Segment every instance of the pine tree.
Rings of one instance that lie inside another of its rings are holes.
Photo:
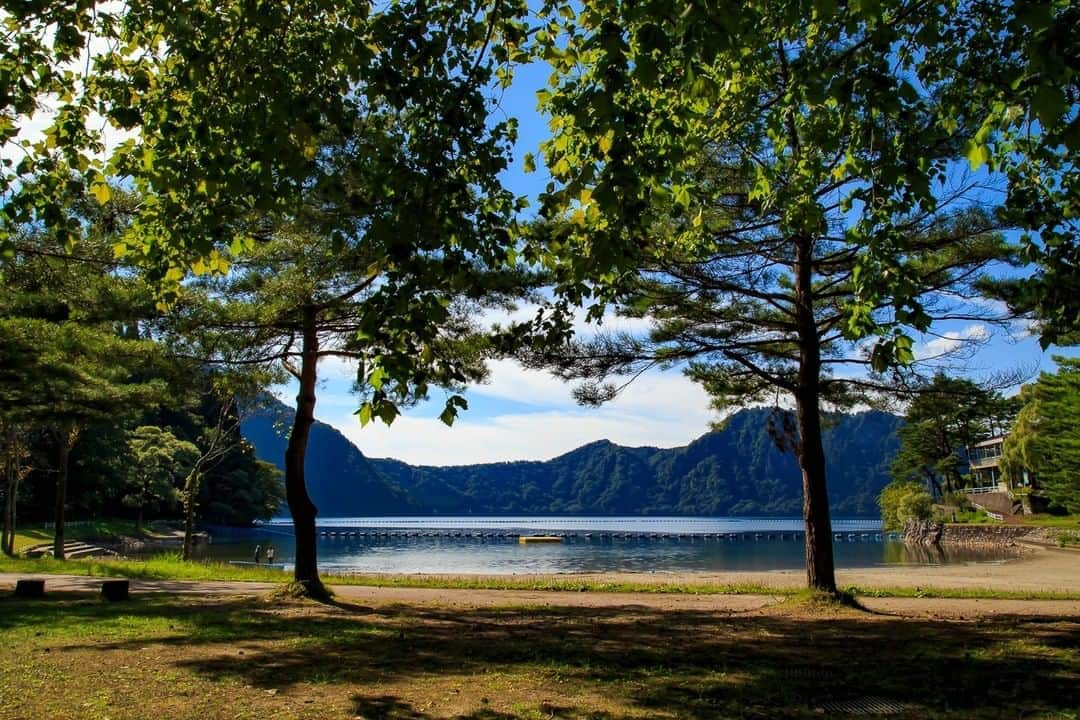
[[[1046,498],[1053,505],[1073,513],[1080,513],[1080,403],[1080,358],[1054,357],[1059,369],[1057,373],[1042,372],[1037,382],[1022,389],[1021,399],[1024,403],[1012,432],[1005,441],[1001,466],[1003,471],[1013,477],[1019,477],[1024,473],[1030,473],[1036,492]]]

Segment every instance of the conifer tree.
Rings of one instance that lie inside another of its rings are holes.
[[[1032,479],[1032,484],[1052,505],[1072,513],[1080,513],[1080,396],[1080,360],[1075,358],[1055,357],[1058,373],[1043,372],[1036,382],[1022,389],[1020,398],[1024,402],[1012,432],[1005,440],[1001,470],[1016,479],[1027,473]]]
[[[914,389],[914,398],[907,408],[904,426],[899,430],[900,448],[892,466],[892,475],[896,482],[913,481],[920,482],[937,496],[959,491],[963,486],[968,463],[968,454],[975,443],[1006,432],[1016,412],[1016,404],[998,393],[965,379],[950,377],[938,372],[929,383]]]
[[[803,469],[809,586],[835,592],[824,460],[820,442],[822,402],[843,403],[896,386],[916,357],[915,339],[944,319],[1002,320],[967,303],[979,293],[972,281],[1017,256],[1000,231],[1031,220],[1032,230],[1052,229],[1039,218],[987,210],[987,190],[979,174],[964,174],[962,163],[979,170],[993,157],[1034,157],[1040,148],[1002,142],[1019,138],[1031,124],[995,125],[963,92],[967,87],[947,59],[969,60],[965,41],[981,32],[967,22],[987,9],[982,3],[803,3],[783,1],[677,7],[662,0],[627,5],[609,0],[594,0],[579,7],[556,1],[546,4],[551,22],[537,38],[556,73],[540,98],[555,134],[543,147],[552,180],[544,197],[545,216],[557,226],[529,250],[556,269],[564,302],[588,304],[595,319],[611,301],[630,314],[656,318],[650,337],[623,339],[577,352],[571,375],[633,373],[648,365],[688,362],[688,372],[722,405],[789,398],[796,411],[790,434]],[[1062,18],[1052,12],[1038,21],[1059,27]],[[1009,28],[1018,42],[1027,22],[1021,20]]]

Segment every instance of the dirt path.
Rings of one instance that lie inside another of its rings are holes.
[[[702,595],[671,593],[627,593],[413,588],[357,586],[334,586],[336,597],[343,602],[375,607],[397,604],[469,609],[505,606],[627,608],[645,608],[655,610],[687,610],[726,613],[745,613],[761,610],[784,601],[782,597],[769,595]],[[996,616],[1038,616],[1080,619],[1080,601],[1037,601],[913,598],[859,598],[862,605],[872,612],[910,617],[969,619]],[[272,583],[165,581],[131,580],[131,590],[135,594],[149,593],[248,596],[264,594],[277,587]],[[100,589],[101,578],[67,575],[46,575],[46,591],[95,593]],[[20,575],[0,573],[0,592],[9,592]]]

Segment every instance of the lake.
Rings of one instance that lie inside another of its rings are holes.
[[[393,518],[320,518],[318,548],[321,569],[344,573],[405,573],[512,574],[605,572],[706,572],[799,569],[805,565],[801,518],[606,517],[401,517]],[[836,565],[844,569],[896,564],[927,564],[999,562],[1015,556],[1004,550],[943,550],[906,547],[895,534],[883,533],[877,520],[839,518],[833,520]],[[274,544],[277,562],[290,567],[295,553],[290,521],[275,520],[250,529],[214,529],[214,543],[201,549],[201,556],[232,562],[252,562],[255,545]],[[518,535],[563,534],[565,541],[555,544],[520,544]]]

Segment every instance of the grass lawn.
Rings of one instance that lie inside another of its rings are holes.
[[[1036,514],[1023,517],[1023,524],[1039,526],[1080,530],[1080,515],[1063,515]]]
[[[790,602],[747,613],[650,609],[639,606],[586,608],[520,607],[469,609],[397,604],[373,608],[265,598],[139,597],[127,603],[104,604],[95,598],[56,594],[39,602],[0,597],[0,718],[111,719],[323,718],[503,720],[661,718],[822,718],[838,714],[830,704],[872,696],[904,708],[897,718],[1076,718],[1080,707],[1080,619],[983,618],[978,621],[911,619]]]

